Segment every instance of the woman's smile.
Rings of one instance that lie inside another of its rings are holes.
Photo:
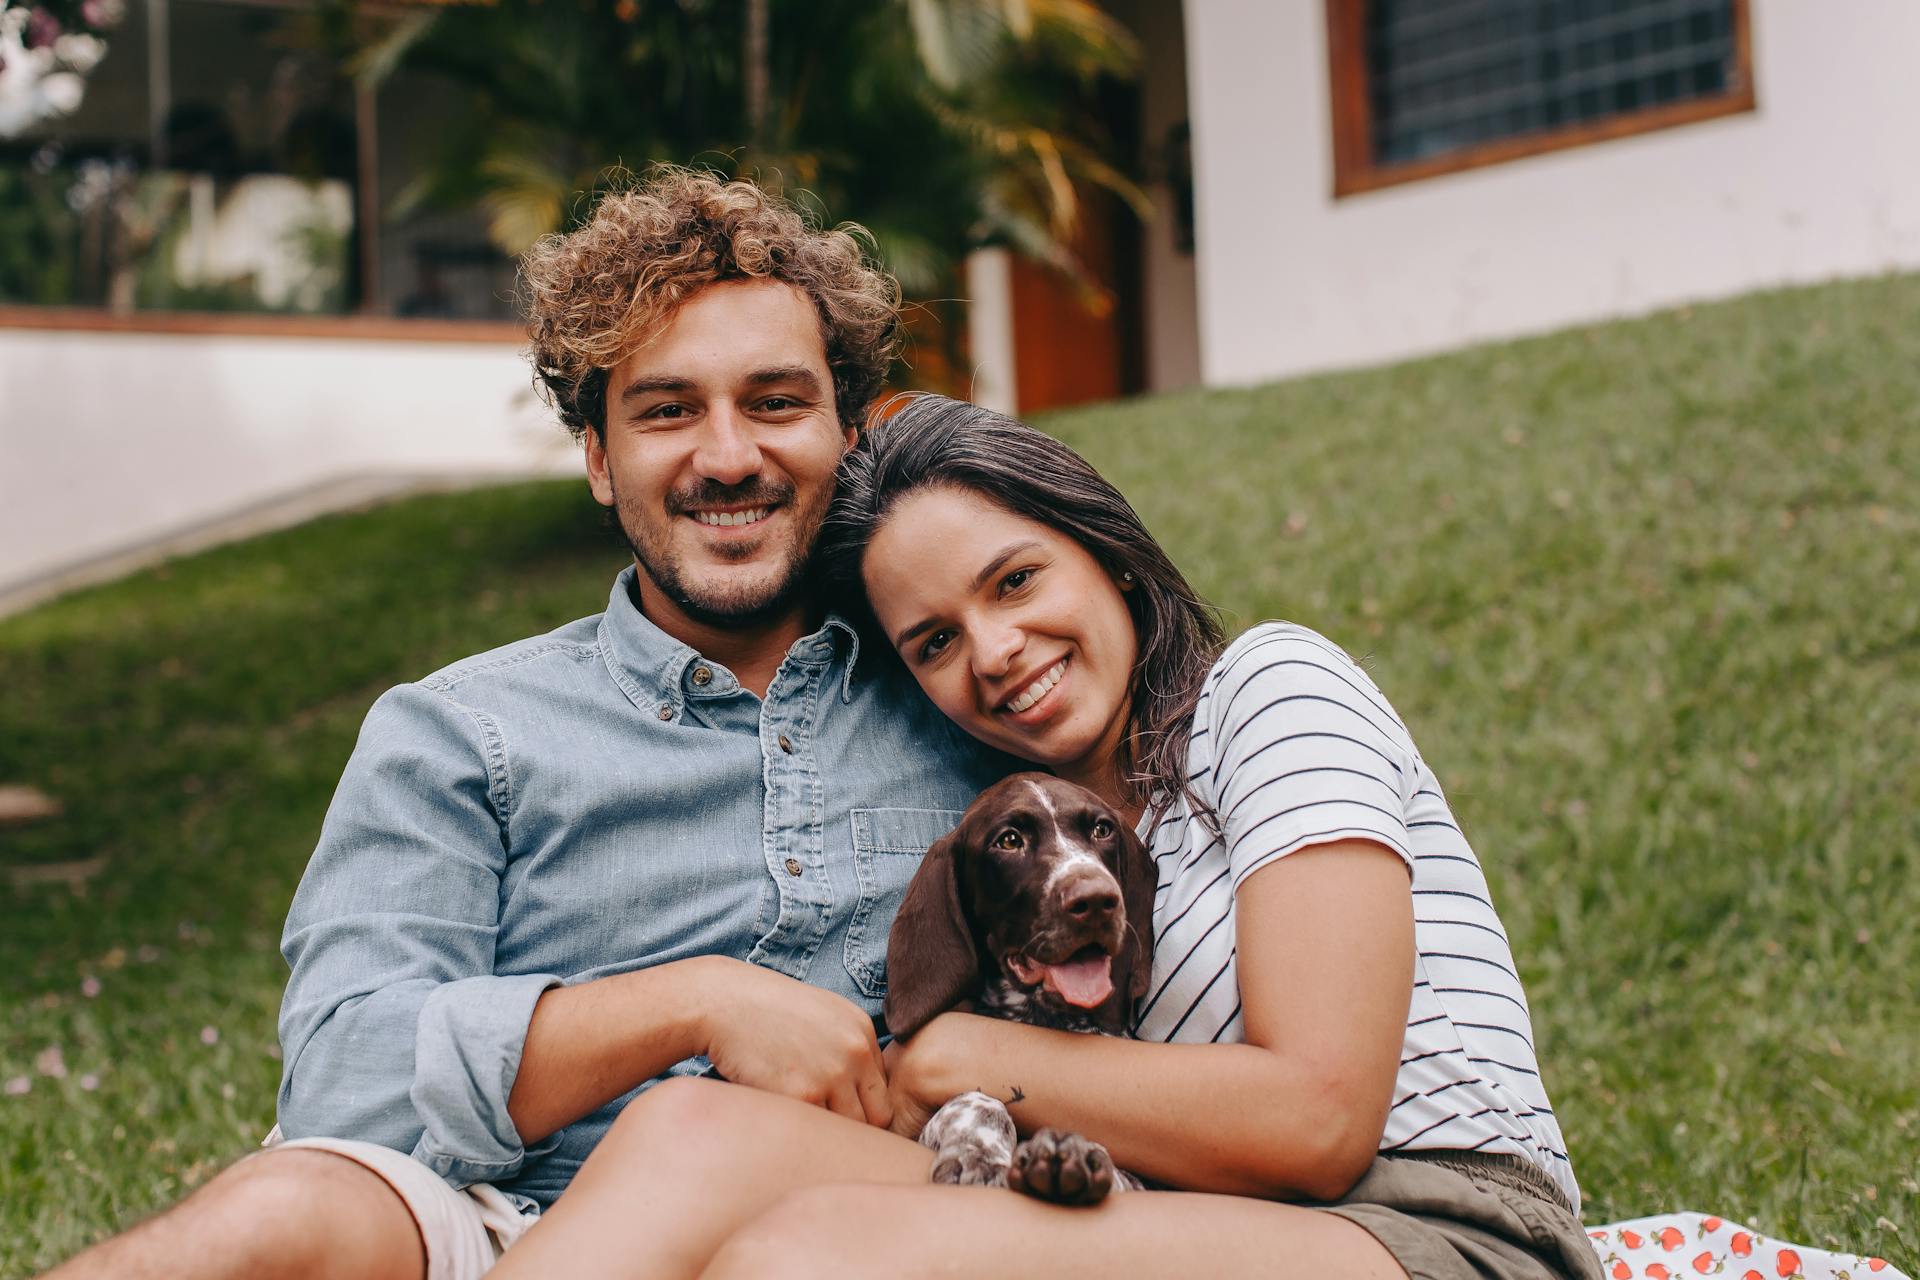
[[[1049,717],[1063,704],[1064,696],[1053,697],[1062,688],[1068,669],[1068,659],[1064,657],[1043,672],[1040,676],[1001,706],[1001,712],[1018,723],[1029,726],[1037,724]]]

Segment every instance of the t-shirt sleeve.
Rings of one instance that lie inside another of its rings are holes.
[[[1411,871],[1413,863],[1405,810],[1417,764],[1411,740],[1391,706],[1359,667],[1335,645],[1305,628],[1266,623],[1232,646],[1216,668],[1208,694],[1207,718],[1215,802],[1222,824],[1235,889],[1255,871],[1303,847],[1348,839],[1371,839],[1399,853]]]

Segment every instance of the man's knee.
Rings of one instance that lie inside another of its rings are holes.
[[[382,1178],[347,1158],[327,1152],[297,1149],[260,1153],[229,1167],[176,1207],[84,1253],[50,1275],[49,1280],[91,1280],[96,1277],[306,1277],[357,1276],[418,1280],[425,1272],[424,1251],[410,1211]]]
[[[234,1252],[252,1257],[262,1274],[423,1276],[424,1251],[410,1210],[384,1179],[359,1163],[335,1153],[305,1149],[264,1152],[237,1163],[205,1186],[177,1211],[189,1220],[179,1224],[212,1241],[227,1241]]]

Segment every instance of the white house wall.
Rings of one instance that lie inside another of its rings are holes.
[[[511,344],[0,330],[0,599],[36,584],[86,578],[68,572],[133,549],[172,543],[251,511],[264,527],[278,511],[311,510],[316,492],[343,500],[394,482],[581,471],[580,453],[531,391],[529,367]]]
[[[1202,367],[1208,384],[1243,384],[1316,369],[1372,363],[1778,285],[1920,267],[1920,161],[1912,127],[1920,118],[1920,4],[1910,0],[1751,0],[1757,112],[1562,151],[1334,200],[1324,0],[1185,0],[1195,153]]]

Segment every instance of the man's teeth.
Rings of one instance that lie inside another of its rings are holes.
[[[772,508],[763,507],[735,512],[695,511],[692,516],[700,523],[717,527],[729,527],[749,524],[764,518],[770,514]]]
[[[1057,685],[1064,674],[1066,662],[1063,658],[1006,705],[1008,710],[1015,713],[1022,712],[1036,703]]]

